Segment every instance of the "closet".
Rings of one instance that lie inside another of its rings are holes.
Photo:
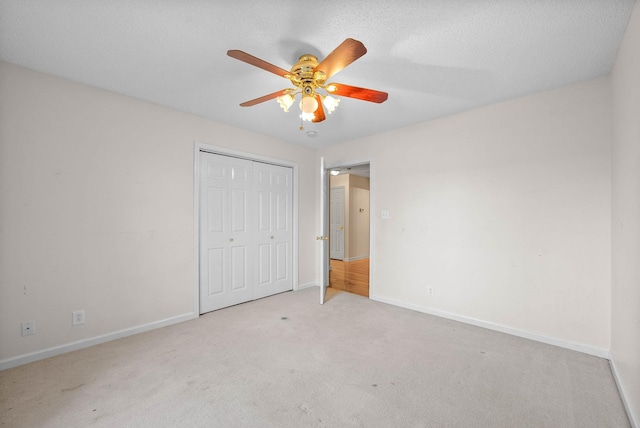
[[[200,313],[207,312],[290,290],[294,287],[292,273],[293,207],[292,168],[229,156],[202,152],[200,156],[199,292]]]

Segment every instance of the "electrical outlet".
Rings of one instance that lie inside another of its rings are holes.
[[[430,287],[428,289],[428,295],[432,295],[431,296],[435,293],[433,293],[433,289],[434,288]]]
[[[79,311],[74,311],[72,317],[72,324],[73,326],[86,323],[85,322],[85,311],[83,310],[77,310]]]
[[[35,333],[35,321],[31,320],[32,321],[26,321],[21,323],[22,331],[22,336],[34,335]]]

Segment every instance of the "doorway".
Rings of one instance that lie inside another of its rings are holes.
[[[371,229],[370,194],[371,190],[370,179],[370,163],[329,168],[329,218],[330,232],[329,236],[330,258],[329,285],[332,289],[344,291],[368,297],[370,292],[370,241]]]

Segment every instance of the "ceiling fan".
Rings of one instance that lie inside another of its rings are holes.
[[[285,78],[291,82],[294,87],[281,90],[240,104],[243,107],[252,106],[275,98],[286,113],[295,101],[295,95],[301,94],[300,108],[302,120],[317,122],[325,120],[325,108],[329,114],[337,107],[339,100],[334,95],[378,103],[384,102],[388,97],[388,93],[375,90],[336,83],[327,83],[328,79],[365,54],[367,50],[361,42],[353,39],[347,38],[323,60],[319,63],[316,56],[309,54],[302,55],[294,66],[288,71],[267,62],[240,50],[229,50],[226,55]]]

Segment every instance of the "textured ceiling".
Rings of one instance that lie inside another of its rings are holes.
[[[503,100],[609,74],[635,0],[431,0],[302,2],[298,1],[112,0],[0,0],[0,60],[48,73],[307,146],[321,147],[413,124]],[[342,97],[340,107],[322,123],[306,125],[306,130],[317,131],[314,139],[298,129],[301,122],[294,112],[284,113],[274,100],[243,109],[239,103],[291,86],[287,80],[226,56],[227,49],[239,49],[287,70],[305,53],[313,54],[322,59],[349,36],[363,42],[369,52],[336,75],[331,81],[389,92],[388,102],[377,104]]]

